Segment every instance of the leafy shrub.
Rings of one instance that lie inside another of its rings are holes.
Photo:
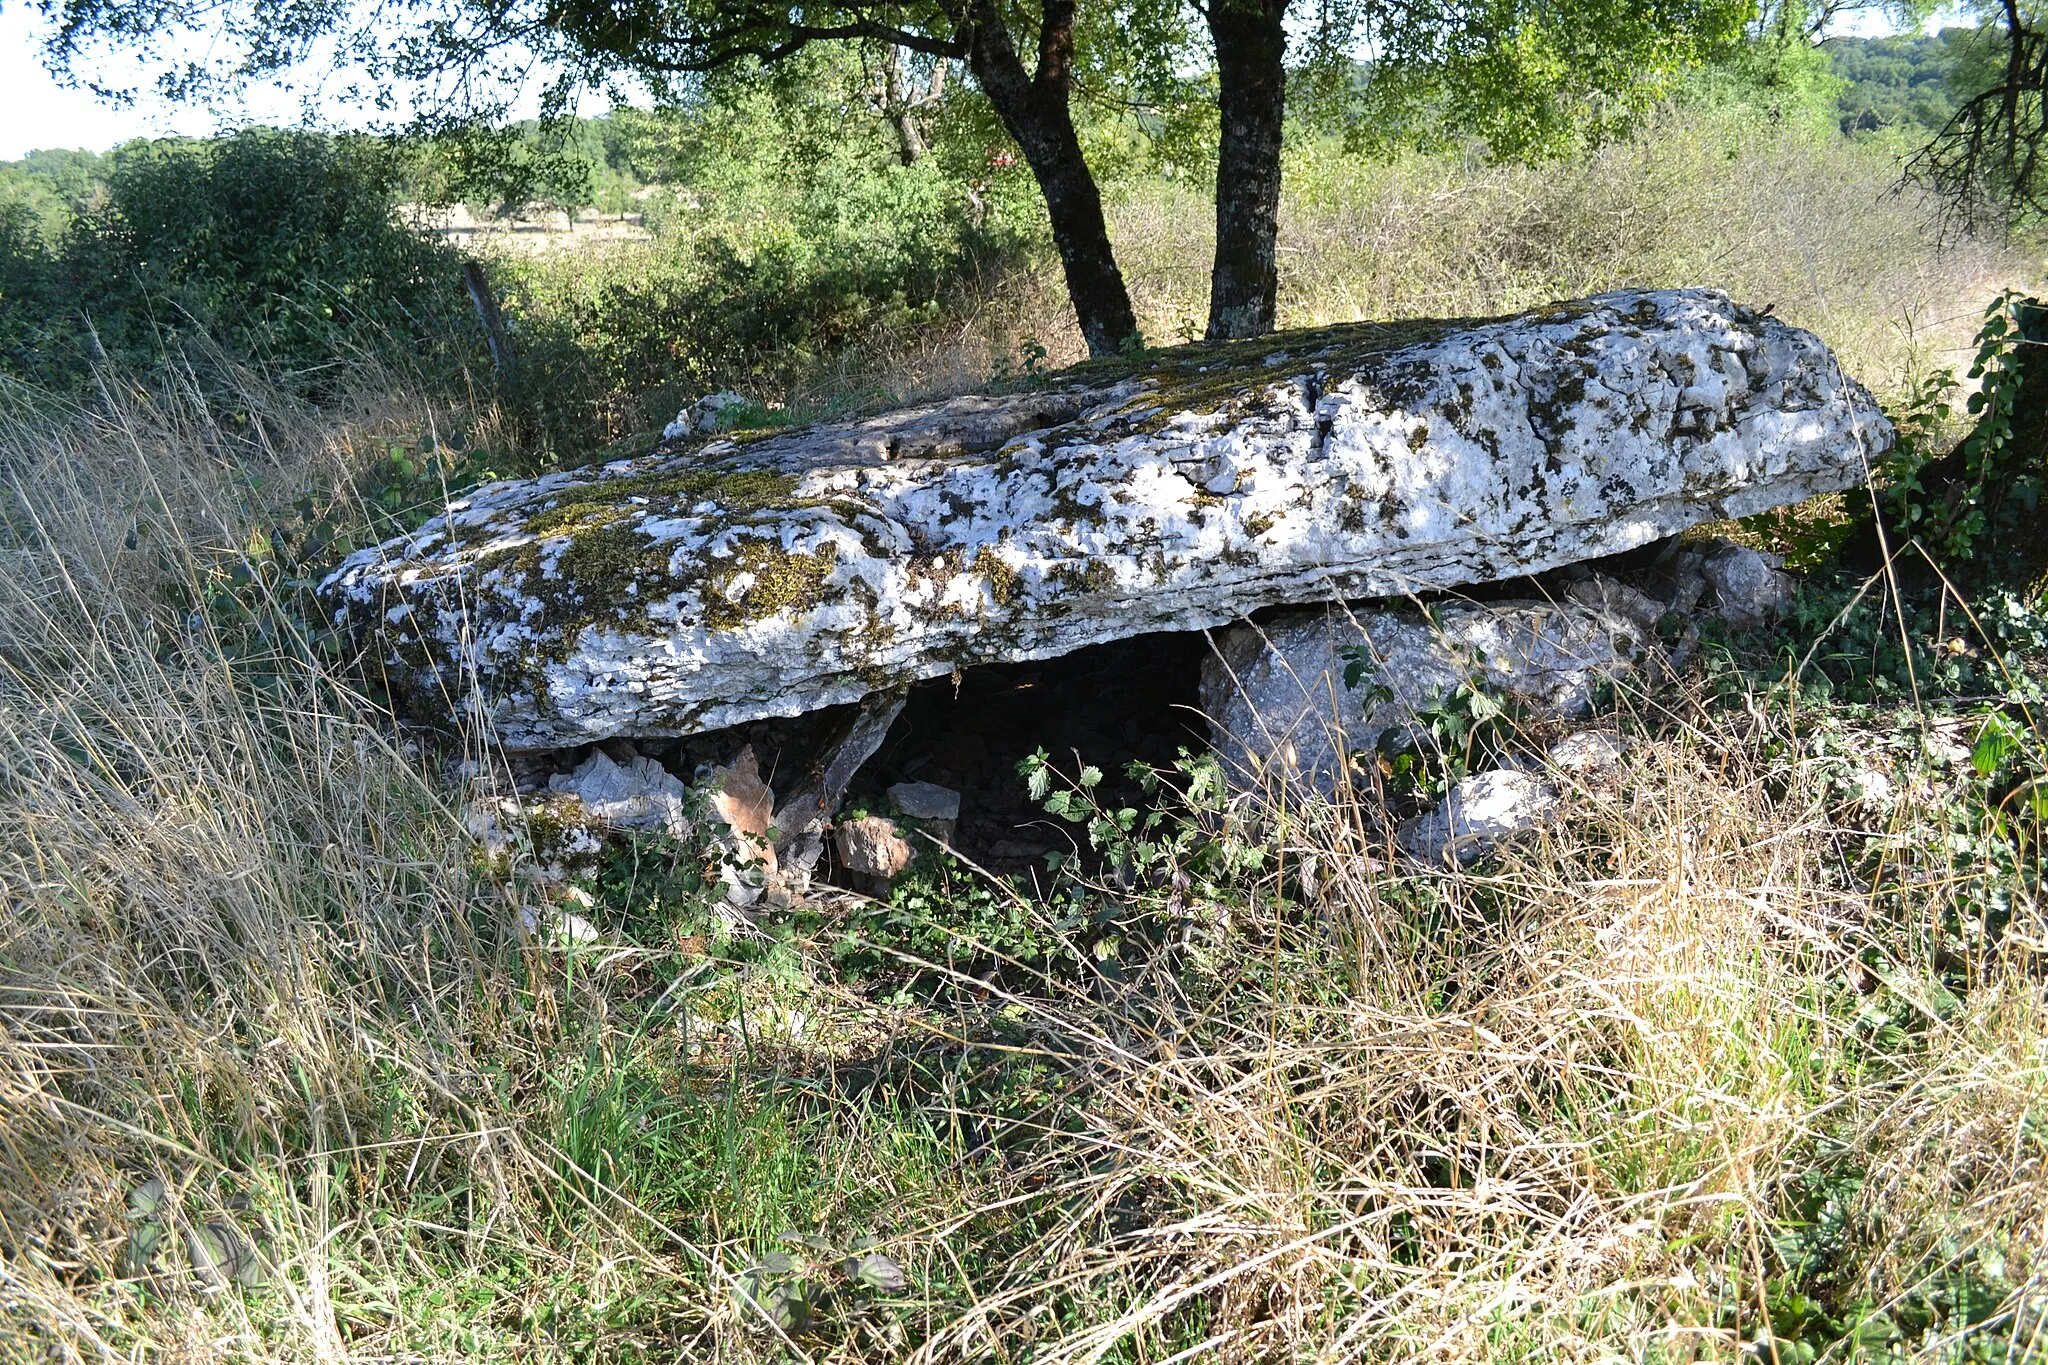
[[[222,139],[131,143],[114,154],[103,187],[73,205],[73,219],[53,244],[45,244],[18,211],[0,231],[0,289],[30,302],[33,322],[11,322],[2,362],[18,376],[60,385],[77,379],[96,347],[116,362],[147,369],[171,346],[202,334],[238,358],[260,362],[312,392],[338,357],[400,348],[417,357],[421,343],[444,346],[468,325],[456,253],[408,229],[395,216],[402,167],[396,149],[377,139],[253,128]]]
[[[108,351],[150,355],[166,333],[196,325],[240,355],[267,360],[284,372],[316,370],[340,356],[375,344],[444,338],[463,314],[455,253],[407,229],[394,215],[399,168],[389,148],[373,139],[251,129],[211,142],[156,142],[125,148],[115,161],[104,202],[83,211],[62,248],[62,266],[100,327]]]
[[[1975,420],[1967,436],[1948,453],[1937,457],[1931,447],[1951,415],[1951,401],[1957,385],[1952,371],[1942,371],[1924,381],[1903,409],[1898,424],[1900,438],[1887,468],[1885,500],[1892,525],[1902,535],[1915,536],[1934,557],[1951,565],[2013,560],[2039,549],[2038,517],[2044,478],[2048,478],[2048,367],[2040,358],[2048,343],[2048,306],[2007,289],[1988,305],[1969,377],[1980,384],[1967,400],[1967,412]]]
[[[697,394],[724,388],[787,396],[866,343],[926,327],[942,314],[963,280],[1019,258],[1031,225],[937,153],[905,167],[873,128],[828,138],[808,127],[819,112],[809,102],[787,107],[757,94],[738,110],[699,113],[642,128],[638,134],[650,173],[676,175],[675,188],[646,201],[659,238],[654,244],[604,253],[511,259],[502,262],[505,310],[519,336],[522,390],[556,438],[585,443],[656,425]]]
[[[62,315],[54,258],[37,231],[37,215],[31,206],[21,202],[0,203],[0,372],[25,377],[43,372],[47,364],[45,359],[54,340],[53,325]]]

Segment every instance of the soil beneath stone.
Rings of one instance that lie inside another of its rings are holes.
[[[1144,804],[1144,794],[1126,772],[1133,761],[1169,769],[1183,749],[1199,754],[1208,746],[1207,726],[1197,711],[1201,665],[1210,648],[1204,632],[1147,635],[1082,649],[1051,660],[977,667],[915,685],[883,745],[856,776],[841,810],[884,807],[887,787],[906,780],[934,783],[962,793],[961,814],[951,841],[956,851],[990,872],[1007,875],[1043,874],[1048,851],[1074,852],[1080,828],[1048,815],[1029,799],[1018,765],[1039,748],[1068,776],[1090,763],[1105,774],[1098,791],[1105,805]],[[550,773],[574,771],[596,748],[623,762],[637,754],[653,758],[686,782],[699,780],[751,744],[762,774],[780,798],[804,783],[807,768],[856,710],[849,705],[677,739],[644,739],[515,756],[514,779],[526,790],[544,785]],[[852,886],[854,882],[829,868],[831,843],[821,875]]]
[[[1074,852],[1079,828],[1049,815],[1029,799],[1018,765],[1041,747],[1060,771],[1071,776],[1090,763],[1105,774],[1098,791],[1105,805],[1143,804],[1144,794],[1126,771],[1133,761],[1167,769],[1184,749],[1198,754],[1208,746],[1206,725],[1197,710],[1200,669],[1210,647],[1204,633],[1194,632],[1142,636],[1083,649],[1052,660],[980,667],[916,686],[884,745],[858,776],[848,802],[879,801],[888,786],[905,781],[927,781],[958,790],[964,799],[952,845],[964,856],[999,875],[1043,873],[1047,851]]]

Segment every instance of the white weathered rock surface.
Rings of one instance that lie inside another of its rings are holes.
[[[608,825],[621,828],[659,829],[680,840],[691,832],[685,804],[686,786],[653,759],[635,755],[623,766],[601,751],[594,753],[572,773],[554,775],[547,784],[547,790],[578,797],[589,815]]]
[[[1413,609],[1348,610],[1328,607],[1285,613],[1261,626],[1244,624],[1220,634],[1214,654],[1204,663],[1200,697],[1219,751],[1233,780],[1250,786],[1285,782],[1307,786],[1326,796],[1336,792],[1345,754],[1373,749],[1384,730],[1413,724],[1416,711],[1439,703],[1462,683],[1479,680],[1539,718],[1565,718],[1585,714],[1601,679],[1628,670],[1647,642],[1634,623],[1575,602],[1512,601],[1495,603],[1445,602],[1432,607],[1430,618]],[[1347,651],[1355,651],[1362,668],[1355,687],[1346,686]]]
[[[1622,292],[1491,323],[1360,324],[1071,370],[1035,392],[961,399],[873,418],[746,438],[692,439],[650,458],[483,488],[416,532],[350,557],[322,588],[338,619],[361,631],[422,709],[441,710],[448,696],[513,749],[567,746],[612,736],[683,734],[816,709],[979,662],[1042,658],[1135,633],[1215,627],[1267,606],[1394,595],[1522,575],[1638,546],[1711,518],[1734,517],[1855,484],[1893,439],[1876,405],[1811,334],[1740,308],[1715,291]]]
[[[1412,857],[1429,864],[1470,863],[1500,847],[1505,842],[1549,824],[1557,816],[1558,793],[1541,778],[1517,768],[1503,768],[1469,776],[1456,783],[1436,807],[1404,823],[1397,832],[1397,844]]]

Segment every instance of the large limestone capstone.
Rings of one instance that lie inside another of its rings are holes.
[[[679,436],[646,458],[483,487],[413,533],[351,556],[322,587],[338,621],[357,630],[419,706],[490,723],[508,748],[546,748],[616,737],[679,735],[828,706],[981,662],[1042,658],[1133,634],[1218,626],[1265,606],[1395,595],[1513,577],[1635,547],[1709,519],[1736,517],[1855,484],[1893,438],[1879,409],[1814,336],[1705,290],[1613,293],[1504,320],[1352,325],[1077,367],[1028,392],[962,398],[872,418],[733,437]]]

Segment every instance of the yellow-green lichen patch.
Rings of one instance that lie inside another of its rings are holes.
[[[1336,371],[1359,368],[1369,358],[1436,341],[1451,333],[1510,319],[1504,318],[1468,318],[1346,323],[1224,343],[1201,342],[1150,352],[1136,359],[1120,357],[1086,361],[1054,375],[1053,382],[1073,382],[1102,387],[1131,377],[1151,381],[1150,387],[1132,397],[1133,406],[1158,408],[1133,424],[1136,430],[1152,430],[1167,424],[1176,413],[1214,410],[1239,402],[1262,387],[1260,380],[1280,382],[1308,367]]]
[[[1080,563],[1065,563],[1055,566],[1047,575],[1048,580],[1066,592],[1077,594],[1103,592],[1116,586],[1117,578],[1114,570],[1105,562],[1094,558]]]
[[[1020,574],[989,546],[983,546],[972,563],[972,570],[987,579],[992,599],[997,606],[1007,608],[1018,599],[1022,591],[1022,579]]]
[[[545,643],[538,652],[545,661],[558,662],[574,651],[584,627],[594,625],[650,629],[649,609],[688,585],[672,565],[676,543],[648,535],[644,523],[651,517],[685,515],[705,501],[717,507],[702,518],[707,532],[757,513],[812,505],[792,496],[796,480],[779,472],[718,465],[685,469],[663,468],[632,475],[608,476],[561,491],[562,501],[526,516],[520,527],[535,539],[479,558],[477,570],[502,572],[540,611],[525,622]],[[767,564],[767,587],[755,589],[756,600],[765,602],[794,591],[787,569]],[[748,619],[787,604],[779,602],[758,612],[749,609],[736,619]]]
[[[511,581],[507,585],[539,608],[523,620],[540,642],[534,651],[539,662],[559,662],[572,654],[584,627],[601,623],[627,628],[648,626],[648,608],[675,589],[669,569],[670,547],[651,540],[631,517],[623,512],[612,519],[599,519],[479,558],[476,566],[480,571],[500,573]]]
[[[736,516],[776,505],[800,506],[792,497],[795,479],[777,471],[716,466],[684,470],[660,469],[641,474],[603,478],[565,490],[563,502],[525,518],[523,529],[538,537],[614,521],[650,510],[673,514],[707,501],[716,505],[719,515]]]
[[[728,631],[782,612],[800,613],[818,605],[836,560],[836,546],[828,543],[811,553],[787,550],[773,541],[749,541],[736,547],[732,559],[711,574],[703,591],[703,621],[710,629]]]

